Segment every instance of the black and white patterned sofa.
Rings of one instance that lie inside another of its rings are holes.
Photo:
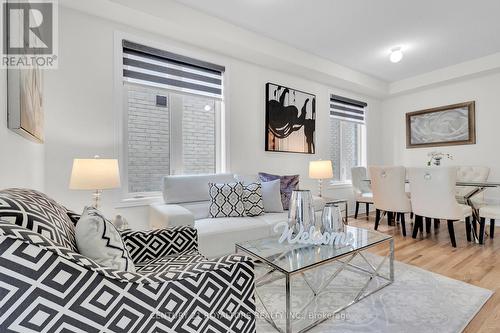
[[[126,230],[122,236],[137,269],[137,273],[125,272],[102,266],[77,252],[73,223],[78,217],[40,192],[21,189],[0,190],[0,332],[241,332],[255,332],[254,264],[245,256],[231,255],[208,261],[197,252],[197,231],[189,226],[142,232]]]

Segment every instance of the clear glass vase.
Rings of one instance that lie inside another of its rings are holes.
[[[293,230],[294,234],[297,234],[300,230],[301,225],[304,231],[309,231],[310,227],[315,225],[315,215],[313,202],[311,192],[308,190],[294,190],[291,196],[289,212],[288,218],[289,228]]]

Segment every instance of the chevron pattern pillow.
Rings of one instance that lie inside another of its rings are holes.
[[[252,183],[243,185],[243,200],[245,208],[245,212],[247,216],[258,216],[264,213],[264,208],[262,190],[262,185],[259,183]]]
[[[226,217],[241,217],[245,216],[245,206],[243,200],[243,184],[238,182],[236,183],[229,183],[223,184],[209,183],[209,195],[210,199],[209,214],[211,218]]]
[[[76,226],[76,242],[78,247],[79,253],[87,257],[104,266],[111,267],[117,270],[136,273],[136,269],[125,244],[119,232],[112,223],[105,218],[98,210],[92,207],[86,207]]]

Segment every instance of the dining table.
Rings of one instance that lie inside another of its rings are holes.
[[[475,221],[480,221],[479,211],[480,207],[472,201],[473,197],[483,192],[488,189],[500,188],[500,182],[490,181],[470,181],[472,182],[464,181],[457,181],[456,184],[457,187],[469,187],[471,188],[469,192],[459,198],[466,204],[472,208],[473,215]],[[479,236],[477,233],[477,228],[473,226],[472,230],[473,238],[475,243],[479,243]],[[363,180],[371,183],[370,179]],[[409,180],[406,180],[406,183],[409,184]]]

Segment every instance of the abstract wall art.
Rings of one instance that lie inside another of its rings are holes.
[[[475,101],[468,102],[412,112],[406,114],[406,134],[407,148],[429,147],[476,144],[475,121]]]
[[[281,152],[287,152],[315,154],[315,129],[316,107],[316,96],[308,93],[271,83],[266,83],[266,128],[265,147],[266,151]]]
[[[43,79],[41,70],[37,68],[31,68],[29,69],[9,69],[7,75],[8,89],[8,127],[12,130],[18,133],[28,139],[40,143],[44,143],[44,122],[43,99],[43,89],[42,85]]]

